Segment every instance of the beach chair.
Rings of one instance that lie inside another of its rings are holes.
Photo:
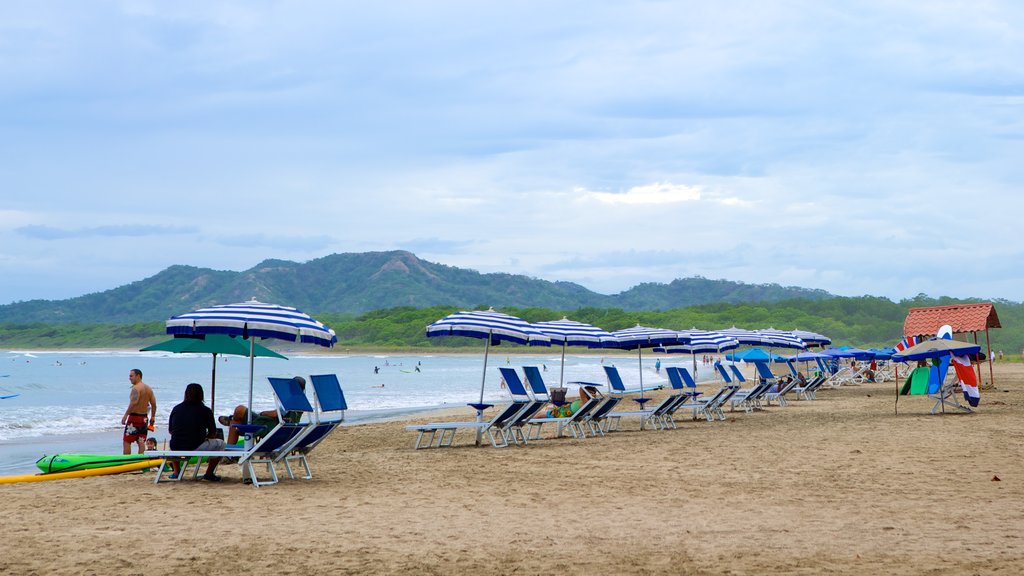
[[[314,396],[314,421],[307,432],[285,451],[281,451],[274,463],[284,463],[288,478],[295,479],[291,466],[293,462],[299,463],[306,473],[300,478],[308,480],[312,478],[311,470],[307,456],[317,446],[343,423],[345,412],[348,408],[338,377],[334,374],[310,375]]]
[[[603,366],[609,386],[609,390],[613,393],[622,394],[622,395],[629,394],[644,393],[650,391],[662,390],[665,387],[661,384],[657,384],[652,386],[646,386],[642,389],[638,388],[628,389],[625,386],[616,366]]]
[[[528,444],[528,435],[523,431],[529,420],[533,418],[551,401],[547,386],[538,367],[534,366],[524,366],[522,370],[529,386],[529,391],[532,395],[534,401],[518,413],[508,424],[505,428],[508,438],[515,443]],[[514,370],[510,368],[499,368],[506,381],[519,378]]]
[[[693,411],[693,419],[697,419],[699,411],[703,408],[704,404],[696,400],[702,393],[696,389],[696,383],[688,370],[682,367],[669,367],[666,371],[673,388],[682,390],[678,402],[666,411],[662,418],[664,425],[668,427],[677,428],[674,417],[675,413],[681,409],[688,409]]]
[[[703,416],[710,422],[714,421],[716,417],[720,420],[727,420],[722,408],[740,388],[737,384],[724,384],[716,393],[706,398],[702,398],[694,399],[692,403],[696,405],[695,410],[695,417]]]
[[[639,417],[640,421],[640,430],[644,430],[647,424],[650,423],[654,429],[664,429],[662,420],[666,412],[679,401],[682,396],[680,393],[670,393],[655,407],[647,410],[643,410],[612,412],[607,413],[606,417],[607,423],[604,431],[615,431],[619,429],[619,425],[622,417]]]
[[[732,378],[729,374],[724,365],[720,362],[717,361],[713,364],[716,371],[722,379],[725,384],[732,384],[733,382]]]
[[[567,417],[543,417],[533,418],[527,421],[529,428],[529,438],[538,441],[544,424],[553,423],[556,427],[556,437],[561,437],[565,429],[569,429],[574,438],[581,439],[586,438],[586,432],[583,426],[592,412],[602,402],[604,398],[590,397],[587,401],[582,403],[577,410]]]
[[[622,400],[621,396],[604,396],[604,399],[591,411],[589,415],[584,417],[583,423],[587,425],[591,432],[591,436],[605,435],[609,425],[608,414],[612,412]]]
[[[947,408],[960,413],[973,413],[971,408],[962,404],[958,400],[958,396],[961,390],[959,379],[955,377],[947,377],[942,383],[938,382],[939,366],[931,366],[929,369],[928,397],[935,402],[929,414],[944,413]],[[949,370],[951,374],[955,375],[955,371]]]
[[[776,400],[782,408],[787,405],[786,396],[795,386],[797,382],[795,378],[791,378],[784,383],[780,383],[778,378],[771,370],[767,362],[755,362],[755,368],[762,381],[770,381],[771,383],[767,390],[763,393],[762,397],[766,405],[771,405],[771,401]],[[775,388],[774,392],[771,388]]]
[[[236,461],[241,466],[243,479],[247,479],[256,487],[276,484],[279,480],[273,463],[282,453],[289,450],[301,440],[305,434],[309,432],[314,410],[301,387],[292,378],[268,378],[277,403],[278,424],[251,447],[244,446],[240,447],[228,446],[224,451],[149,451],[153,456],[161,459],[154,482],[160,484],[169,461],[176,458],[181,464],[181,469],[176,480],[180,480],[185,474],[188,465],[194,458],[197,468],[192,474],[195,478],[202,458],[212,458],[216,457]],[[289,411],[298,411],[303,413],[303,419],[295,423],[284,420],[283,415]],[[268,479],[261,479],[256,470],[257,466],[266,466]]]
[[[507,388],[512,397],[512,401],[499,409],[489,421],[465,421],[439,422],[406,426],[407,430],[418,432],[415,449],[428,448],[435,446],[439,448],[452,446],[457,431],[466,429],[486,433],[492,446],[499,448],[507,447],[509,440],[507,427],[513,420],[517,414],[533,402],[518,375],[513,372],[514,378],[504,380]],[[427,437],[426,445],[422,442]]]
[[[747,388],[740,388],[731,395],[729,401],[732,411],[741,406],[747,413],[761,408],[761,401],[763,397],[776,382],[773,374],[768,369],[767,374],[771,374],[771,379],[767,379],[761,378],[758,382]],[[735,365],[730,366],[737,383],[745,382],[745,378]],[[755,366],[761,363],[754,362]]]
[[[747,382],[743,374],[735,364],[731,364],[729,367],[733,376],[733,380],[738,384],[741,385]]]

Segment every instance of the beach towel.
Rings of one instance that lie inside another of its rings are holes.
[[[953,356],[952,362],[961,386],[965,399],[971,407],[977,407],[980,402],[980,393],[977,380],[977,376],[967,356]]]

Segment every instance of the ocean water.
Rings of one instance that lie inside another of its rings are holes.
[[[46,352],[0,351],[0,397],[14,395],[0,401],[0,475],[35,472],[34,461],[46,453],[121,453],[121,417],[127,404],[130,386],[128,374],[133,367],[143,371],[143,380],[155,390],[158,407],[155,433],[150,434],[162,443],[168,437],[166,426],[170,410],[181,401],[186,383],[197,382],[204,386],[207,405],[213,406],[216,414],[227,414],[237,405],[249,402],[249,359],[235,356],[217,356],[215,397],[211,399],[212,355],[125,351],[121,352],[63,351]],[[289,359],[255,358],[252,403],[255,410],[273,409],[275,403],[266,377],[337,373],[350,408],[346,416],[349,425],[478,401],[484,369],[484,354],[432,355],[303,355],[301,351],[283,352]],[[629,353],[613,353],[606,356],[566,354],[565,381],[605,382],[602,364],[617,364],[626,386],[638,387],[640,378],[636,356]],[[492,352],[488,359],[484,399],[493,403],[508,397],[499,384],[498,366],[546,366],[545,379],[550,387],[559,384],[561,353],[553,349],[551,353],[506,355]],[[655,371],[656,355],[643,359],[644,386],[666,384],[666,379]],[[662,365],[691,366],[689,356],[662,358]],[[709,368],[698,371],[698,380],[712,377]],[[569,386],[569,395],[575,395],[575,386]]]

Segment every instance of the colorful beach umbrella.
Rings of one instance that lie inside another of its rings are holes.
[[[610,332],[590,324],[576,321],[564,317],[560,320],[546,321],[533,323],[534,327],[549,337],[552,344],[561,344],[562,348],[561,361],[560,386],[564,386],[565,350],[567,346],[582,346],[590,348],[600,348],[612,343],[615,339]]]
[[[217,356],[225,354],[229,355],[248,356],[250,352],[250,344],[238,338],[222,334],[211,334],[194,336],[180,336],[142,348],[140,351],[164,351],[178,354],[185,353],[212,354],[213,360],[211,375],[211,386],[210,405],[211,411],[215,409]],[[260,344],[254,344],[253,356],[287,359],[286,357]]]
[[[521,318],[488,309],[484,311],[462,311],[451,314],[427,326],[426,333],[428,337],[451,336],[460,336],[486,339],[479,403],[469,405],[476,409],[478,423],[482,419],[482,412],[488,406],[483,403],[483,398],[487,372],[487,365],[490,346],[499,344],[504,341],[525,345],[551,346],[551,338]],[[482,430],[478,426],[476,438],[477,446],[481,443]]]
[[[253,378],[256,338],[266,338],[319,345],[330,348],[337,340],[334,331],[315,319],[295,308],[259,302],[254,298],[248,302],[207,307],[173,317],[166,322],[166,333],[174,335],[197,335],[220,334],[240,337],[249,341],[249,379],[248,412],[249,424],[252,418],[252,402]]]

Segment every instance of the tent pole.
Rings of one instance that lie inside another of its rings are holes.
[[[210,407],[212,411],[216,414],[215,409],[215,393],[217,357],[216,351],[213,355],[213,363],[211,373],[211,400]]]
[[[985,331],[986,335],[986,345],[989,350],[989,357],[990,379],[990,388],[995,389],[993,366],[992,367],[993,362],[992,360],[993,356],[991,352],[991,347],[989,337],[989,332],[987,324]],[[979,368],[980,371],[980,365]]]

